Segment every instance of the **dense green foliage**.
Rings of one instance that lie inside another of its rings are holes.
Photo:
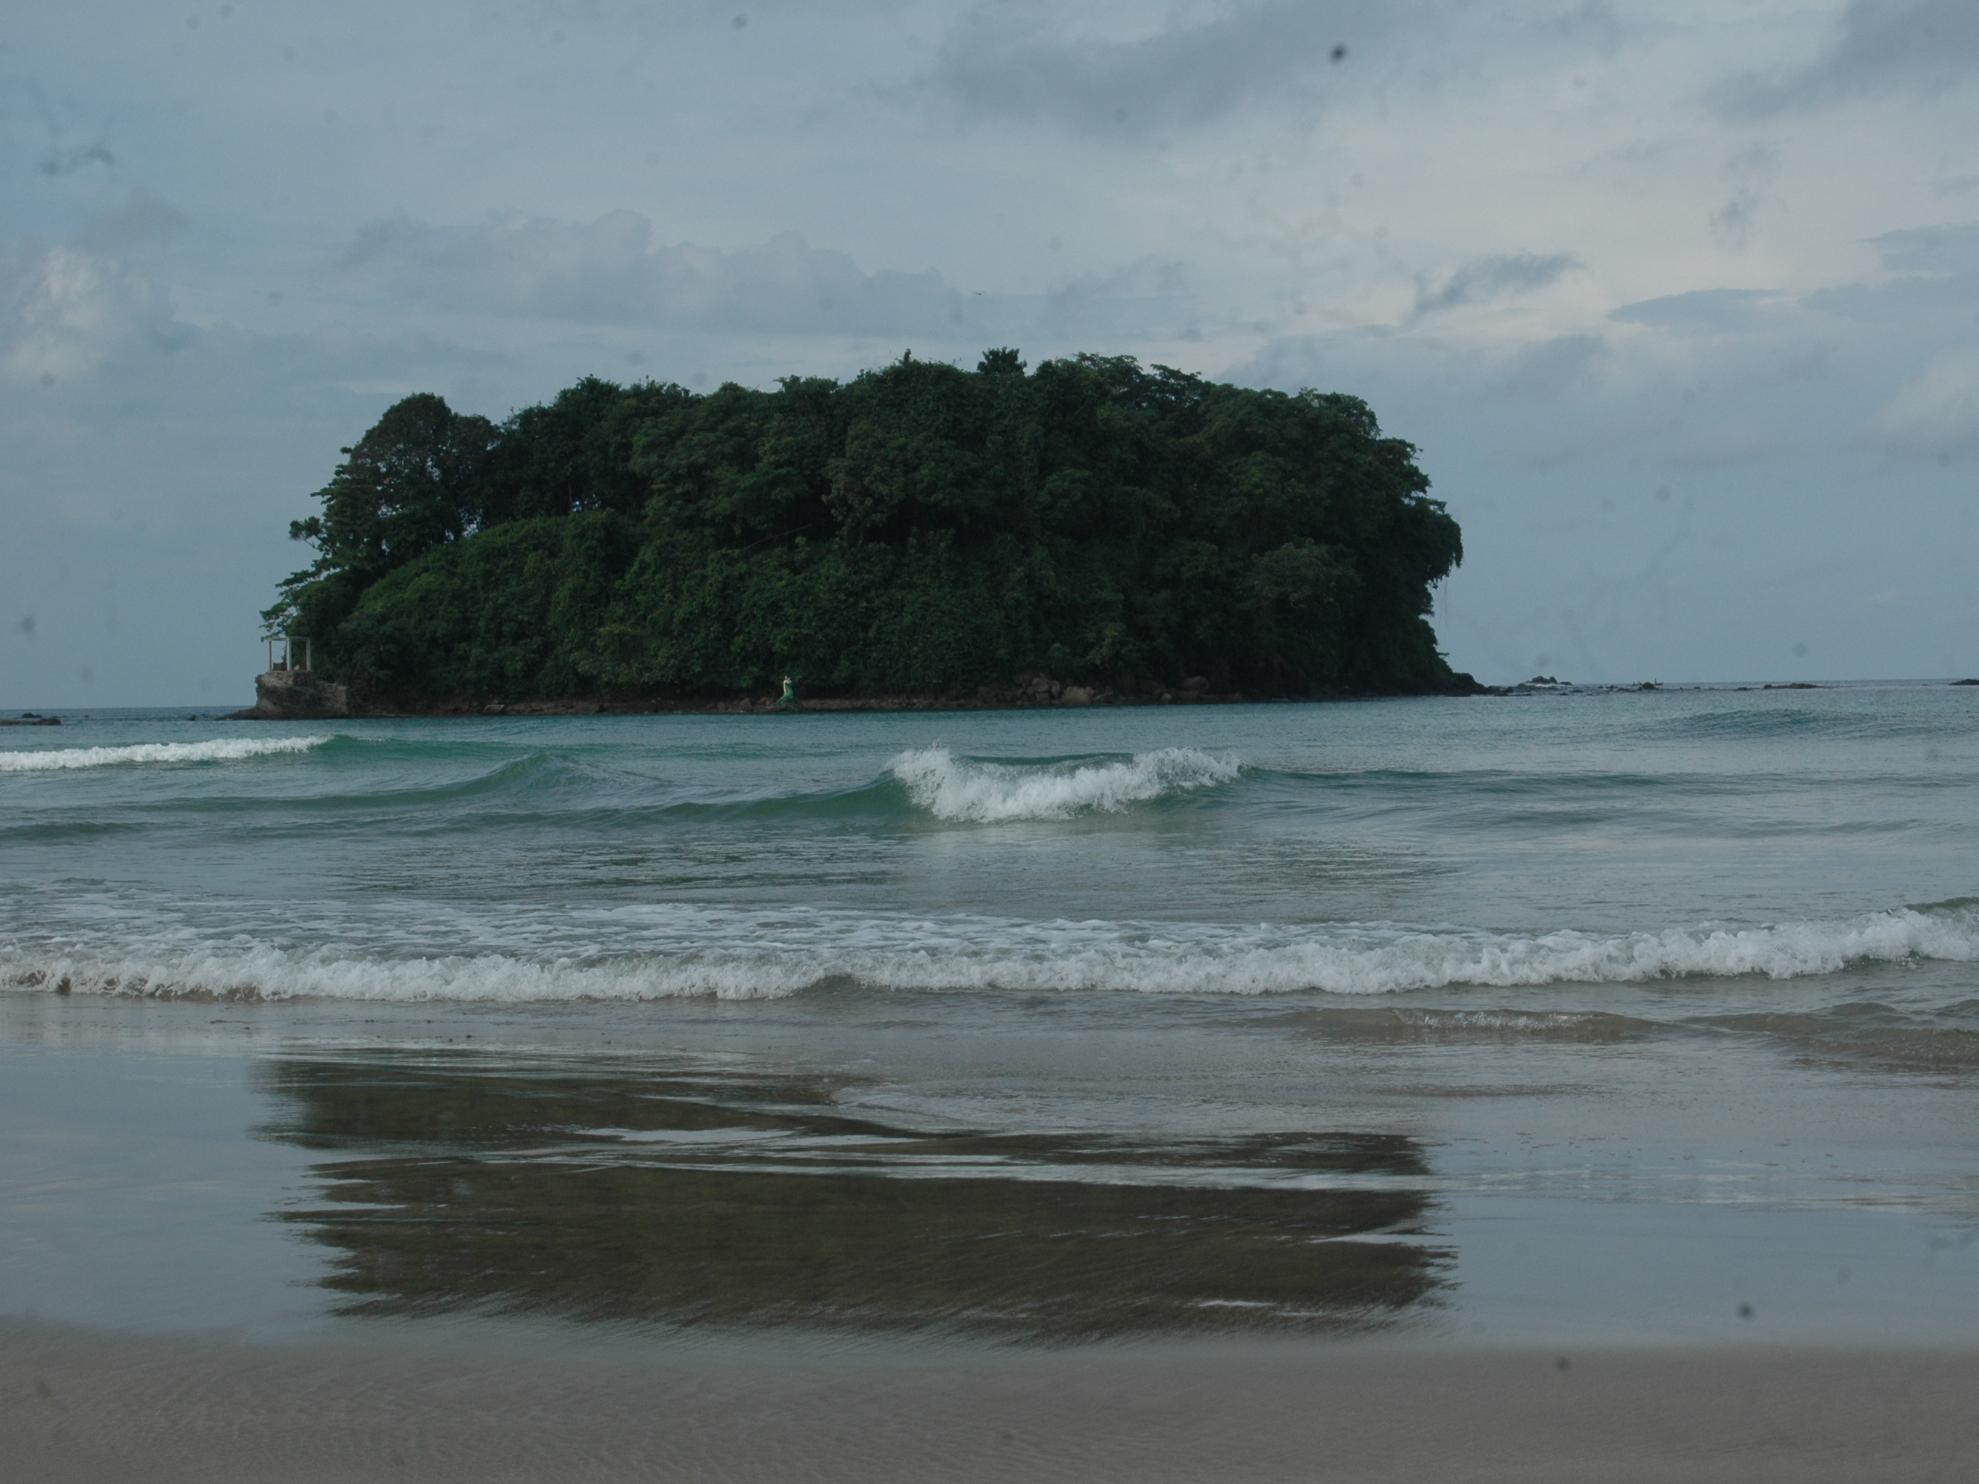
[[[1083,356],[1026,369],[1013,351],[993,350],[973,372],[908,358],[847,383],[790,377],[768,393],[729,384],[706,396],[651,382],[626,389],[591,378],[497,426],[425,394],[401,400],[351,449],[319,496],[322,512],[290,526],[319,556],[285,582],[267,624],[316,638],[322,667],[379,700],[762,693],[788,671],[809,694],[965,694],[1005,688],[1026,671],[1136,695],[1200,677],[1215,691],[1276,695],[1439,688],[1452,683],[1427,620],[1431,586],[1461,560],[1461,535],[1402,441],[1382,436],[1370,408],[1349,395],[1243,389],[1124,359]]]

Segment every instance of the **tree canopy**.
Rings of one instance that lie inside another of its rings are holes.
[[[425,393],[400,400],[343,456],[312,513],[289,528],[317,557],[282,583],[267,625],[314,638],[321,668],[380,703],[599,696],[710,698],[762,692],[788,672],[811,694],[969,696],[1034,673],[1136,696],[1198,678],[1216,692],[1277,696],[1446,689],[1455,683],[1428,623],[1432,586],[1461,561],[1461,534],[1402,440],[1384,436],[1367,404],[1346,394],[1245,389],[1122,357],[1080,356],[1027,368],[1015,350],[992,349],[973,371],[909,356],[847,382],[789,376],[768,392],[730,384],[705,395],[652,381],[624,388],[592,377],[495,425]]]

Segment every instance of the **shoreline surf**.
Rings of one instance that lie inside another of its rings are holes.
[[[661,1449],[757,1390],[793,1419],[711,1461],[768,1477],[796,1462],[894,1460],[901,1476],[994,1471],[970,1414],[1004,1417],[1018,1477],[1392,1470],[1577,1475],[1632,1454],[1663,1473],[1901,1474],[1902,1436],[1969,1446],[1935,1404],[1892,1411],[1875,1391],[1966,1364],[1979,1321],[1971,1101],[1979,1082],[1979,756],[1964,691],[1922,686],[1351,707],[1225,706],[829,716],[788,726],[732,717],[488,717],[272,727],[137,712],[42,736],[97,751],[0,774],[0,981],[0,1046],[0,1358],[62,1327],[6,1417],[53,1471],[119,1473],[79,1439],[149,1436],[182,1472],[376,1474],[380,1459],[317,1452],[302,1405],[398,1446],[414,1477],[487,1452],[555,1464],[558,1415],[616,1448],[620,1413],[582,1401],[576,1356],[687,1380],[624,1425]],[[839,1375],[925,1402],[937,1458],[854,1400],[841,1439],[826,1399]],[[1420,1419],[1432,1391],[1478,1409],[1486,1443]],[[1082,1373],[1107,1379],[1087,1446],[1067,1405]],[[1554,1413],[1532,1408],[1611,1366],[1619,1380]],[[1378,1374],[1403,1392],[1328,1410]],[[1659,1356],[1719,1393],[1670,1391]]]

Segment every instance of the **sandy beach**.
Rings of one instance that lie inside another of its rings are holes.
[[[704,1480],[1419,1480],[1949,1481],[1966,1477],[1979,1450],[1979,1353],[1796,1349],[1427,1353],[1383,1348],[1324,1352],[1238,1347],[973,1354],[829,1364],[677,1362],[331,1343],[302,1347],[113,1336],[12,1322],[0,1328],[0,1442],[17,1477],[54,1483],[122,1477],[167,1481],[592,1480],[656,1477]]]
[[[829,1066],[878,1033],[837,1013],[749,1031],[743,1056],[727,1016],[674,1018],[667,1052],[605,1050],[627,1020],[395,1010],[57,997],[0,1000],[0,1111],[13,1135],[1,1159],[0,1448],[25,1478],[204,1480],[1015,1479],[1952,1480],[1978,1455],[1969,1227],[1904,1213],[1828,1212],[1807,1171],[1792,1178],[1809,1211],[1468,1194],[1412,1140],[1375,1132],[1196,1140],[964,1134],[920,1126]],[[1036,1079],[1006,1047],[1004,1078]],[[1514,1139],[1499,1161],[1535,1158]]]

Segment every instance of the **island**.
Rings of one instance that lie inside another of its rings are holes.
[[[1429,621],[1433,586],[1462,560],[1461,532],[1402,439],[1384,436],[1368,404],[1350,394],[1246,389],[1121,356],[1079,355],[1028,367],[1016,350],[992,349],[973,370],[907,356],[848,381],[791,375],[767,391],[729,384],[706,394],[651,380],[627,387],[591,377],[496,424],[426,393],[404,397],[350,448],[290,534],[315,552],[263,615],[268,633],[308,638],[309,673],[265,675],[255,715],[772,707],[789,675],[799,706],[1031,705],[1479,692],[1446,662]]]

